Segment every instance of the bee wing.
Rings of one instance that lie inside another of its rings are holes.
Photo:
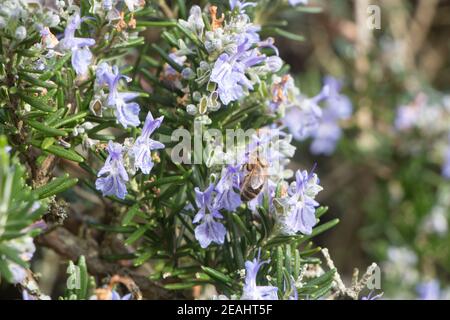
[[[251,177],[250,183],[251,187],[255,190],[262,186],[263,185],[265,181],[265,175],[263,170],[259,169],[255,169]]]

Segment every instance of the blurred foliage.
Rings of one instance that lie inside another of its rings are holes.
[[[415,298],[417,284],[434,278],[441,282],[441,298],[445,297],[445,289],[449,283],[450,253],[448,249],[449,238],[447,230],[443,234],[427,231],[425,225],[436,208],[442,209],[446,220],[437,222],[445,231],[450,214],[449,181],[440,175],[450,123],[444,118],[438,123],[429,123],[430,130],[411,130],[405,133],[395,129],[394,124],[400,106],[410,104],[421,94],[428,97],[428,110],[432,111],[431,104],[444,111],[446,97],[449,93],[450,68],[448,35],[449,31],[450,3],[446,1],[345,1],[316,1],[324,8],[322,14],[305,18],[290,25],[291,30],[307,25],[306,39],[311,39],[305,46],[281,47],[284,54],[297,58],[291,65],[294,70],[302,72],[299,78],[302,89],[320,85],[320,75],[330,73],[346,78],[347,86],[345,91],[352,99],[356,110],[352,120],[344,123],[345,134],[339,145],[339,151],[331,157],[318,159],[323,184],[330,187],[321,198],[335,210],[342,222],[330,236],[322,239],[338,256],[336,264],[349,272],[354,264],[361,265],[369,259],[382,263],[384,297]],[[381,29],[369,30],[365,25],[371,14],[367,9],[368,4],[381,7]],[[399,248],[405,248],[417,257],[417,262],[406,263],[394,253]],[[411,280],[403,281],[400,270],[414,275]],[[438,134],[429,134],[439,126],[445,129]]]

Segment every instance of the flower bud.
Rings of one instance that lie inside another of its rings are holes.
[[[196,115],[197,113],[197,107],[195,106],[196,105],[190,104],[186,106],[186,110],[188,114],[192,115]]]
[[[20,26],[16,29],[15,33],[15,37],[17,39],[15,40],[22,41],[26,38],[27,34],[27,31],[25,27],[24,26]]]
[[[195,78],[196,75],[194,71],[190,68],[185,68],[183,69],[181,74],[183,78],[187,80],[191,80]]]
[[[269,56],[266,61],[268,69],[272,72],[278,72],[281,68],[283,64],[283,61],[277,56]]]

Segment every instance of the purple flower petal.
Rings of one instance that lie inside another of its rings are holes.
[[[150,112],[149,112],[146,118],[143,128],[141,136],[138,137],[132,149],[132,153],[134,157],[135,161],[135,168],[140,170],[145,174],[149,174],[154,165],[151,156],[151,150],[161,149],[165,147],[162,143],[151,139],[150,136],[157,128],[159,128],[164,118],[165,117],[160,117],[155,120]]]
[[[251,261],[246,261],[245,263],[246,273],[245,282],[241,299],[246,300],[278,300],[278,296],[277,294],[278,288],[273,286],[258,286],[256,282],[256,278],[260,268],[264,264],[269,262],[267,261],[260,262],[259,257]]]
[[[119,198],[124,200],[126,193],[127,195],[126,183],[128,180],[128,175],[125,169],[123,162],[122,152],[123,148],[120,144],[110,141],[107,148],[109,155],[105,162],[104,166],[99,170],[98,175],[99,178],[96,181],[96,189],[102,191],[103,196],[107,196],[114,195]]]
[[[195,228],[195,237],[199,242],[202,248],[208,247],[212,242],[219,244],[223,244],[226,232],[224,225],[218,222],[214,221],[211,214],[206,214],[203,219],[203,223]]]

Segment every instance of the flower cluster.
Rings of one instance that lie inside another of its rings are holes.
[[[2,2],[2,6],[0,9],[0,29],[9,35],[18,42],[24,41],[31,31],[40,31],[44,26],[51,27],[56,27],[60,22],[60,17],[59,13],[64,7],[66,3],[56,0],[54,4],[46,3],[39,3],[35,6],[30,5],[31,1],[19,0],[6,0]]]
[[[64,12],[66,5],[64,1],[56,1],[53,3],[46,3],[36,2],[34,6],[31,1],[17,0],[8,0],[3,2],[0,11],[0,31],[18,44],[25,42],[29,37],[36,33],[41,34],[42,39],[41,43],[36,43],[30,48],[39,53],[38,59],[31,59],[25,62],[27,67],[34,70],[41,71],[46,71],[48,61],[55,58],[58,54],[54,49],[58,42],[57,38],[48,29],[59,26],[61,22],[61,12]]]
[[[215,6],[210,8],[212,30],[207,30],[202,17],[202,10],[197,6],[192,7],[188,20],[179,21],[180,25],[192,32],[202,44],[209,55],[209,61],[199,60],[197,70],[192,70],[195,60],[179,74],[170,64],[163,69],[162,78],[174,87],[189,93],[189,88],[182,86],[182,79],[196,79],[198,83],[206,85],[206,95],[196,92],[192,95],[199,101],[198,105],[188,105],[187,110],[190,114],[199,116],[207,111],[216,111],[216,103],[227,105],[234,101],[245,101],[245,97],[253,97],[254,86],[269,80],[269,97],[264,100],[269,113],[282,115],[287,111],[282,123],[261,128],[251,136],[250,140],[225,151],[223,144],[215,141],[206,147],[206,163],[216,178],[204,190],[196,189],[196,202],[197,212],[193,220],[193,224],[199,224],[195,230],[195,237],[204,249],[213,243],[220,245],[224,243],[226,229],[222,221],[224,212],[234,212],[243,206],[256,214],[266,199],[270,209],[275,215],[283,233],[292,234],[299,233],[310,234],[316,222],[315,211],[319,204],[314,199],[321,188],[318,184],[318,175],[297,171],[296,180],[285,194],[276,196],[276,189],[287,184],[284,179],[289,179],[294,174],[286,167],[295,152],[295,147],[291,145],[292,136],[301,139],[312,136],[319,126],[322,118],[322,110],[319,103],[325,99],[328,104],[329,122],[346,117],[351,110],[348,99],[339,93],[340,85],[335,79],[327,78],[324,88],[320,94],[310,99],[303,96],[295,85],[293,78],[289,75],[279,76],[274,73],[281,69],[282,63],[272,39],[261,40],[259,34],[260,28],[252,23],[245,10],[256,5],[252,3],[242,3],[238,1],[230,1],[231,14],[218,19]],[[172,52],[169,56],[180,68],[196,55],[187,45],[183,44],[178,51]],[[261,52],[261,48],[270,48],[274,55],[267,56]],[[274,200],[282,205],[285,211],[277,212]],[[283,131],[284,126],[289,129],[290,135]],[[193,209],[191,204],[186,209]]]
[[[38,220],[27,227],[21,230],[22,236],[6,241],[2,244],[9,250],[19,253],[18,258],[25,264],[29,262],[33,257],[35,253],[36,249],[33,238],[30,234],[33,232],[38,233],[42,230],[46,229],[47,227],[46,223],[42,220]],[[22,263],[7,260],[6,265],[12,275],[12,280],[14,284],[24,284],[28,276],[28,272]],[[35,202],[29,210],[29,214],[31,215],[40,208],[39,202]]]
[[[227,105],[245,97],[261,82],[261,78],[280,70],[282,63],[272,38],[261,41],[259,34],[260,27],[251,22],[249,16],[245,13],[245,9],[256,4],[250,2],[230,1],[231,12],[225,17],[217,18],[217,7],[210,6],[210,10],[212,30],[206,30],[202,15],[201,7],[192,6],[188,19],[179,21],[180,25],[192,32],[201,43],[204,49],[208,53],[209,59],[199,61],[199,66],[195,71],[190,67],[184,68],[181,74],[184,79],[194,79],[200,84],[206,85],[207,93],[197,95],[197,104],[190,107],[192,114],[203,114],[207,111],[217,111],[221,105]],[[180,66],[186,61],[186,55],[190,52],[190,48],[180,49],[169,56]],[[176,75],[172,68],[167,68],[164,74],[165,78],[173,81]],[[261,49],[271,47],[274,55],[268,56],[262,53]]]
[[[139,169],[145,174],[149,174],[154,165],[152,158],[151,151],[164,148],[163,144],[150,138],[151,134],[162,124],[163,117],[154,119],[151,113],[149,112],[144,123],[141,134],[131,145],[126,147],[118,143],[110,141],[107,148],[108,156],[103,167],[98,172],[98,178],[96,182],[96,188],[102,192],[104,196],[109,196],[114,195],[120,199],[124,199],[127,193],[126,183],[128,182],[129,178],[124,162],[124,155],[128,157],[131,161],[132,165],[129,171],[133,172]]]
[[[435,141],[433,145],[437,148],[431,151],[438,153],[441,160],[442,168],[442,174],[444,178],[450,179],[450,98],[447,96],[442,96],[436,101],[430,101],[430,98],[424,93],[419,93],[411,103],[398,107],[394,125],[396,132],[403,134],[414,134],[414,129],[422,136]]]
[[[289,78],[275,88],[277,89],[274,101],[282,101],[284,97],[294,96],[295,97],[285,98],[288,103],[283,108],[284,115],[283,122],[296,140],[302,141],[309,138],[313,139],[311,146],[311,152],[314,154],[322,154],[329,155],[334,152],[336,145],[342,134],[342,130],[339,125],[339,121],[348,119],[351,115],[352,111],[352,103],[348,97],[340,93],[342,85],[340,81],[328,75],[325,79],[323,88],[319,94],[311,98],[305,97],[293,84]],[[326,106],[322,109],[319,104],[323,102]],[[284,93],[288,89],[290,93]]]
[[[273,201],[283,206],[283,212],[278,212],[279,222],[283,233],[292,234],[300,232],[304,234],[310,234],[316,222],[315,211],[319,204],[313,198],[323,189],[318,184],[318,178],[316,174],[309,174],[305,171],[296,171],[296,181],[291,184],[287,193],[281,197],[275,198],[275,192],[278,185],[282,186],[286,184],[283,180],[293,175],[290,171],[285,169],[290,157],[294,154],[295,148],[289,144],[291,137],[283,134],[277,129],[264,128],[258,133],[246,147],[247,151],[244,156],[234,163],[224,166],[219,173],[219,178],[216,184],[212,183],[205,191],[196,190],[196,204],[199,209],[192,223],[203,223],[196,228],[196,237],[202,247],[206,247],[213,242],[222,245],[226,231],[224,227],[220,222],[216,222],[213,218],[219,219],[223,218],[219,211],[223,210],[233,212],[244,203],[252,211],[256,213],[258,208],[263,205],[264,199],[267,199],[272,210],[277,211]],[[260,178],[261,190],[255,197],[247,202],[243,201],[242,193],[245,187],[244,182],[249,173],[246,168],[247,163],[253,163],[255,154],[266,162],[266,167]],[[280,139],[279,133],[285,137]]]
[[[384,264],[388,280],[397,283],[402,283],[403,292],[399,292],[394,290],[391,297],[403,299],[407,296],[409,299],[430,300],[448,300],[450,296],[450,287],[442,287],[440,281],[434,278],[423,278],[419,275],[417,263],[418,256],[412,250],[405,247],[388,247],[388,259]]]

